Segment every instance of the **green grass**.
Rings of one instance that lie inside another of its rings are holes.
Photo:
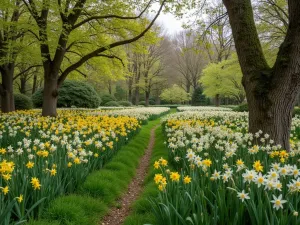
[[[156,138],[154,147],[153,152],[151,158],[151,166],[148,173],[147,177],[145,178],[144,185],[145,185],[144,190],[142,194],[137,201],[135,201],[131,207],[131,213],[126,219],[122,225],[136,225],[151,224],[155,224],[155,218],[151,212],[152,208],[148,198],[154,198],[158,196],[158,189],[153,180],[154,176],[156,172],[153,167],[154,162],[158,160],[158,159],[162,157],[167,159],[168,155],[168,152],[164,144],[165,138],[162,131],[161,125],[155,132]],[[172,109],[171,112],[176,111],[176,109]]]
[[[134,176],[140,159],[143,155],[149,141],[151,128],[160,123],[160,118],[157,119],[152,121],[149,121],[147,125],[143,126],[139,134],[136,135],[127,145],[122,147],[118,153],[114,156],[112,160],[105,165],[102,170],[95,171],[89,175],[84,183],[79,188],[75,194],[60,197],[54,200],[43,214],[42,219],[28,222],[27,224],[32,225],[92,225],[101,224],[101,219],[108,211],[110,207],[116,204],[115,201],[126,190],[128,185]]]

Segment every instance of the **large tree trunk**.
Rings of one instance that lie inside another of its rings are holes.
[[[57,116],[57,110],[56,112],[57,107],[58,91],[57,78],[49,76],[45,77],[44,83],[43,100],[42,115],[45,116],[53,116],[53,117]]]
[[[11,64],[2,70],[1,71],[2,78],[1,91],[1,111],[5,113],[11,112],[15,110],[14,100],[13,89],[13,79],[14,69],[14,65]]]
[[[300,65],[299,61],[300,55],[300,1],[296,0],[288,0],[289,14],[289,25],[285,39],[279,49],[278,55],[274,66],[270,68],[264,56],[260,43],[255,25],[252,6],[250,0],[223,0],[228,13],[239,61],[243,74],[243,78],[242,82],[246,92],[247,101],[249,106],[249,132],[254,133],[260,130],[270,135],[270,138],[274,140],[276,144],[280,144],[284,149],[289,150],[290,146],[289,141],[292,116],[292,112],[298,95],[300,90]]]
[[[284,84],[274,90],[269,92],[266,96],[255,96],[251,90],[251,88],[246,88],[247,97],[249,109],[249,132],[254,133],[258,132],[260,130],[269,135],[277,144],[281,144],[284,149],[290,149],[290,144],[289,142],[293,108],[296,101],[297,94],[290,92],[287,84]]]

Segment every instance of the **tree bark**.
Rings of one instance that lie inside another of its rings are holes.
[[[33,78],[33,84],[32,89],[32,93],[33,95],[36,91],[37,87],[37,74],[35,74]]]
[[[149,102],[150,92],[149,91],[145,91],[145,106],[148,107],[149,106]]]
[[[25,94],[26,94],[26,83],[27,79],[26,76],[20,76],[20,90],[19,88],[20,92],[20,93]]]
[[[134,101],[135,105],[138,105],[139,103],[139,87],[136,87],[135,90],[135,97]]]
[[[58,93],[57,78],[59,76],[49,76],[49,75],[45,77],[43,96],[42,116],[50,116],[54,117],[57,116],[57,110],[56,112],[57,106]]]
[[[1,110],[4,114],[5,113],[11,112],[15,110],[14,100],[13,89],[13,81],[14,65],[15,64],[11,63],[10,64],[1,69],[2,81],[1,88],[0,86],[1,102]]]
[[[249,132],[254,133],[260,130],[270,135],[270,138],[274,140],[276,144],[280,144],[285,150],[290,150],[290,146],[289,142],[293,108],[300,90],[300,16],[300,1],[296,0],[288,0],[289,14],[289,25],[286,37],[280,47],[274,67],[270,68],[265,59],[260,43],[255,25],[252,6],[250,0],[223,0],[228,12],[230,24],[232,29],[236,48],[243,75],[242,83],[244,87],[249,107]]]

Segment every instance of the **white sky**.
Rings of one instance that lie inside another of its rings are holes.
[[[183,30],[182,26],[182,22],[179,18],[175,18],[175,16],[169,13],[162,13],[161,15],[160,13],[158,20],[157,19],[158,24],[163,26],[163,27],[169,35],[173,35],[182,30]]]
[[[183,30],[182,25],[184,19],[181,19],[177,18],[173,15],[174,14],[161,12],[156,22],[156,23],[164,28],[166,33],[170,35],[173,35],[182,30]],[[151,18],[152,19],[158,10],[160,6],[160,4],[159,3],[155,3],[151,8],[153,10],[149,19]]]

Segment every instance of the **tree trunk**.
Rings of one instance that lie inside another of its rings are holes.
[[[139,87],[136,87],[135,90],[135,105],[138,105],[139,103]]]
[[[33,78],[33,84],[32,89],[32,93],[33,95],[36,91],[37,87],[37,74],[35,74]]]
[[[221,95],[217,94],[215,96],[215,104],[218,108],[220,105],[220,96]]]
[[[223,0],[228,12],[230,24],[233,32],[234,41],[243,75],[242,83],[245,89],[249,110],[249,132],[254,133],[260,130],[264,133],[268,133],[275,143],[281,145],[283,149],[290,150],[290,146],[289,142],[293,108],[300,90],[300,67],[299,69],[300,47],[300,1],[292,0],[288,0],[289,24],[285,39],[281,45],[274,66],[270,68],[263,53],[255,25],[252,6],[250,0]]]
[[[25,94],[26,94],[26,83],[27,79],[26,81],[26,76],[20,76],[20,93]]]
[[[186,92],[189,93],[190,93],[191,85],[189,81],[187,81],[186,86]]]
[[[158,105],[160,105],[160,97],[158,96],[156,96],[155,104]]]
[[[112,84],[110,80],[108,82],[108,90],[110,95],[112,95]]]
[[[292,117],[292,114],[296,100],[297,94],[295,93],[295,89],[292,91],[288,90],[288,86],[287,83],[282,83],[282,85],[274,90],[270,91],[266,96],[255,96],[250,88],[246,88],[247,99],[249,108],[249,132],[254,133],[258,132],[260,129],[265,134],[269,134],[272,140],[274,140],[276,144],[280,144],[284,149],[289,150],[290,146],[289,139],[290,141],[290,133]]]
[[[14,98],[13,91],[13,79],[14,69],[14,65],[11,64],[2,70],[1,71],[2,78],[1,93],[1,110],[4,114],[5,113],[11,112],[15,110]]]
[[[56,112],[57,106],[58,93],[57,78],[49,76],[45,77],[44,83],[43,100],[42,115],[45,116],[51,116],[53,117],[57,116],[57,110]]]
[[[145,106],[148,107],[149,106],[149,102],[150,92],[149,91],[145,91]]]

